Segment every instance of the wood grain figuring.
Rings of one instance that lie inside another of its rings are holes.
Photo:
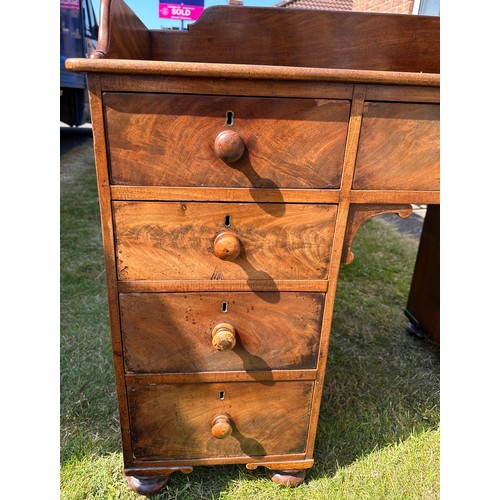
[[[321,323],[325,294],[292,292],[264,292],[260,293],[244,292],[211,293],[121,294],[120,300],[125,371],[134,373],[191,372],[242,370],[249,371],[279,369],[312,369],[316,367]],[[230,323],[236,329],[236,343],[231,351],[217,351],[212,344],[212,328],[221,323]]]
[[[182,458],[227,457],[229,464],[231,457],[254,456],[263,456],[267,454],[287,454],[303,452],[305,447],[313,382],[276,382],[271,385],[241,382],[235,383],[146,385],[148,386],[129,386],[130,415],[134,457],[143,460],[153,460],[159,458]],[[221,412],[229,415],[232,427],[232,434],[225,439],[216,439],[211,435],[212,419]]]
[[[194,279],[217,280],[259,279],[263,280],[286,279],[326,279],[336,211],[336,205],[231,204],[227,203],[113,202],[113,212],[115,224],[118,280],[184,280]],[[233,262],[220,260],[214,253],[214,242],[216,237],[227,229],[224,224],[229,215],[231,222],[231,231],[238,236],[241,244],[240,256]]]
[[[229,63],[257,65],[296,66],[310,68],[335,68],[426,73],[439,73],[439,16],[415,16],[358,12],[324,11],[245,7],[215,6],[205,9],[198,21],[190,26],[188,31],[150,30],[150,40],[137,37],[136,30],[143,31],[143,25],[122,0],[102,0],[98,49],[101,57],[108,59],[122,59],[130,57],[130,50],[127,44],[148,49],[149,58],[142,53],[134,53],[134,59],[152,59],[158,61]],[[293,51],[290,44],[293,39]]]
[[[258,187],[271,188],[278,187],[339,187],[350,102],[323,100],[239,98],[214,96],[106,93],[104,97],[110,156],[111,179],[113,184],[130,185]],[[245,152],[241,160],[229,164],[220,159],[215,152],[216,137],[224,130],[236,131],[245,145]],[[233,112],[233,126],[226,126],[227,112]]]
[[[216,6],[205,9],[197,23],[190,26],[187,33],[163,30],[152,31],[152,58],[159,61],[192,61],[214,63],[235,63],[255,65],[300,66],[310,68],[336,68],[410,72],[439,73],[439,17],[416,16],[333,11],[318,11],[312,10]]]
[[[439,204],[439,17],[289,9],[217,6],[206,9],[201,18],[186,31],[148,30],[123,0],[102,0],[98,48],[89,59],[67,59],[68,69],[88,72],[103,238],[113,356],[121,427],[125,473],[133,490],[153,494],[175,470],[189,472],[198,465],[246,464],[250,470],[263,465],[280,485],[299,485],[307,468],[312,466],[340,262],[349,259],[351,240],[362,221],[380,211],[395,210],[404,214],[408,203],[431,204]],[[426,285],[415,279],[417,296]],[[423,262],[422,273],[434,273]]]
[[[439,105],[432,104],[383,103],[367,102],[364,107],[361,134],[356,163],[353,189],[418,190],[439,190],[440,180],[439,176],[440,138]]]

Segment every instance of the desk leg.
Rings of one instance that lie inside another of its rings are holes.
[[[420,338],[429,337],[438,343],[440,339],[440,205],[428,205],[424,222],[411,285],[406,308],[404,312],[410,321],[407,332]]]

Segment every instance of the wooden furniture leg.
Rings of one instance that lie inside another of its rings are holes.
[[[410,290],[407,305],[404,311],[410,322],[407,328],[408,333],[420,338],[429,337],[438,343],[440,339],[440,205],[428,205],[423,227]]]

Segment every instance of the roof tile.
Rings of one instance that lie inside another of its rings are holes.
[[[283,0],[273,5],[274,7],[281,8],[296,8],[318,10],[335,10],[352,11],[353,7],[353,0]]]

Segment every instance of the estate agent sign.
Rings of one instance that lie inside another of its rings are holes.
[[[172,3],[165,3],[160,0],[159,5],[159,18],[178,20],[190,20],[194,21],[199,18],[204,9],[204,0],[186,0],[186,3],[182,3],[174,0]]]

